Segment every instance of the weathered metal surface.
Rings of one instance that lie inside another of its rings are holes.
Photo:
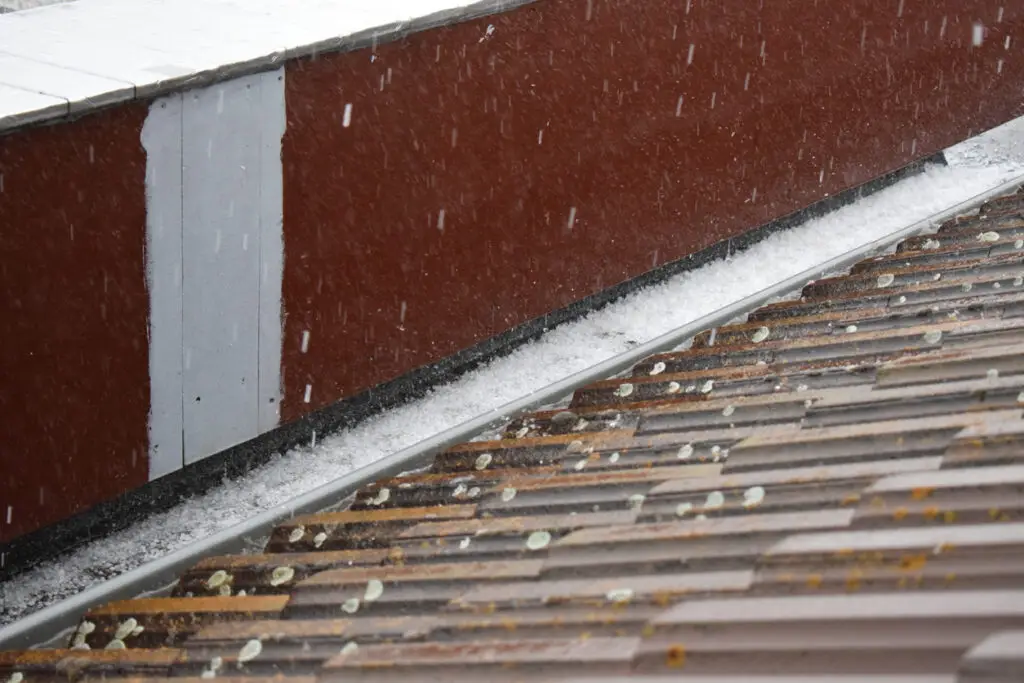
[[[334,568],[382,564],[387,559],[387,551],[383,549],[365,549],[363,550],[311,552],[305,553],[277,553],[258,555],[226,556],[209,558],[199,563],[180,578],[174,590],[174,596],[217,596],[229,591],[235,595],[250,595],[288,592],[295,583],[313,574]],[[223,572],[224,578],[223,582],[211,580],[219,576],[217,572]]]
[[[167,676],[173,664],[181,660],[185,654],[180,650],[171,648],[137,649],[125,650],[41,649],[20,652],[0,652],[0,679],[14,683],[69,683],[83,680],[130,679],[134,677],[148,681]]]
[[[520,581],[534,579],[540,574],[542,563],[539,559],[501,562],[478,562],[466,561],[450,564],[431,564],[386,568],[374,571],[340,570],[324,573],[302,583],[293,593],[288,608],[288,618],[307,618],[342,614],[379,616],[383,614],[411,614],[432,613],[463,594],[470,583],[478,583]]]
[[[1008,683],[1024,680],[1024,631],[1018,630],[996,632],[970,650],[962,660],[957,683]]]
[[[472,517],[475,511],[475,505],[435,505],[428,507],[402,508],[382,507],[390,501],[391,488],[378,486],[373,498],[378,509],[344,511],[299,517],[277,527],[267,543],[266,552],[285,552],[350,549],[387,546],[391,538],[410,526],[422,521]]]
[[[1018,590],[964,591],[949,590],[940,592],[910,592],[753,598],[685,602],[666,611],[652,622],[653,634],[645,640],[633,665],[642,671],[672,669],[672,647],[684,647],[686,668],[689,673],[743,674],[750,665],[802,674],[847,673],[874,674],[889,672],[929,674],[955,671],[961,658],[970,648],[996,630],[1017,627],[1024,622],[1024,593]]]
[[[374,680],[429,680],[443,672],[448,680],[481,680],[500,681],[535,680],[539,677],[563,675],[576,671],[599,673],[626,673],[639,644],[639,638],[606,638],[533,640],[526,637],[520,640],[444,644],[440,643],[368,646],[339,656],[328,662],[321,677],[322,681]],[[385,673],[390,678],[380,679],[378,673]]]
[[[939,674],[934,675],[900,674],[806,675],[745,675],[741,676],[719,675],[688,675],[684,678],[680,678],[678,673],[662,675],[653,674],[640,676],[633,673],[627,676],[574,676],[570,678],[546,679],[542,683],[633,683],[638,680],[647,683],[678,683],[682,680],[688,683],[958,683],[956,676]]]
[[[168,598],[148,598],[115,602],[94,609],[87,613],[70,639],[70,647],[87,647],[93,649],[114,649],[142,647],[162,647],[178,645],[189,635],[205,625],[222,621],[240,621],[271,618],[279,615],[288,602],[288,596],[232,596],[229,589],[222,597]],[[226,576],[222,574],[211,578],[210,582],[228,586]]]
[[[712,682],[828,680],[862,683],[1020,680],[1020,635],[1024,623],[1024,333],[1014,294],[993,286],[941,290],[916,284],[894,290],[934,297],[933,304],[856,294],[866,275],[833,277],[828,287],[844,293],[842,309],[806,299],[798,311],[727,326],[695,348],[646,358],[629,373],[581,388],[571,408],[517,416],[498,440],[463,443],[439,454],[430,469],[365,484],[347,510],[298,517],[276,528],[264,554],[206,559],[184,574],[172,597],[127,601],[92,610],[69,643],[83,648],[181,646],[185,654],[158,671],[125,670],[134,679],[177,677],[343,681],[540,681],[627,676],[654,681],[667,675]],[[979,233],[1024,205],[1022,194],[939,234]],[[962,248],[956,261],[927,260],[927,272],[942,274],[945,267],[982,271],[1003,256]],[[679,386],[679,390],[655,401],[649,387]],[[775,338],[757,331],[769,323],[787,332]]]

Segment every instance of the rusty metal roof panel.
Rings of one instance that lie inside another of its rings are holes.
[[[996,632],[969,651],[962,661],[957,683],[1010,683],[1024,680],[1024,630]]]
[[[678,683],[682,680],[688,683],[958,683],[955,675],[904,675],[878,674],[850,675],[757,675],[745,676],[688,675],[683,679],[677,674],[671,675],[654,675],[639,677],[634,675],[624,676],[574,676],[570,678],[547,679],[542,683],[633,683],[640,680],[646,683]]]
[[[468,643],[428,643],[377,645],[356,648],[329,661],[321,673],[321,681],[346,681],[356,680],[379,681],[437,680],[439,676],[450,681],[477,681],[484,680],[508,683],[574,673],[624,674],[629,672],[640,643],[640,638],[620,637],[567,638],[537,640],[524,635],[522,639],[472,642]]]
[[[82,649],[68,650],[37,649],[21,652],[0,652],[0,679],[14,683],[66,683],[84,680],[140,678],[147,681],[168,676],[173,664],[185,657],[182,650],[170,648],[149,649],[135,648],[133,649],[88,651]]]
[[[622,374],[580,387],[567,406],[515,416],[489,438],[448,447],[424,469],[364,484],[346,510],[301,516],[279,525],[259,554],[210,557],[185,572],[171,597],[123,601],[90,610],[63,650],[46,656],[0,653],[0,678],[56,680],[62,659],[72,657],[84,678],[114,676],[139,681],[350,681],[701,681],[705,683],[939,683],[1022,680],[1024,641],[1024,240],[1024,193],[1014,193],[855,265],[849,272],[808,283],[800,297],[764,306],[745,318],[697,335],[691,346],[647,357]]]

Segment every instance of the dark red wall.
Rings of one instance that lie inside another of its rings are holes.
[[[1024,6],[999,0],[543,0],[511,12],[413,35],[403,42],[286,64],[288,128],[284,141],[284,422],[453,353],[520,323],[883,173],[1023,113],[1024,65],[1015,57],[1024,43]],[[145,264],[145,153],[139,138],[149,103],[134,103],[55,125],[16,131],[0,137],[0,485],[0,542],[135,488],[147,480],[148,357]],[[988,27],[982,46],[970,45],[976,19]],[[310,331],[308,352],[300,350],[304,331]],[[351,126],[343,125],[347,105],[352,104]]]
[[[149,397],[147,328],[148,304],[144,267],[145,225],[145,153],[138,139],[148,106],[140,104],[120,107],[70,123],[27,130],[0,137],[0,290],[0,508],[0,541],[8,540],[140,485],[148,479],[147,420]],[[11,506],[11,524],[6,523],[7,506]]]
[[[1013,57],[1024,43],[1021,5],[997,0],[546,0],[500,15],[427,32],[375,49],[294,61],[287,65],[288,130],[284,141],[286,270],[283,416],[287,420],[454,352],[538,315],[896,168],[1021,113],[1022,61]],[[975,19],[988,26],[981,48],[971,46]],[[299,349],[304,330],[311,331],[308,353]],[[351,126],[343,127],[343,111],[352,103]],[[312,384],[311,402],[302,402],[306,384]],[[443,232],[436,227],[440,209],[445,211]],[[572,206],[577,209],[574,227],[567,229]]]

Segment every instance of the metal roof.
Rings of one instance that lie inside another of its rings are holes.
[[[498,440],[463,442],[437,455],[429,468],[364,485],[346,509],[300,516],[277,526],[261,554],[209,557],[186,572],[170,596],[115,602],[89,611],[65,649],[0,653],[0,679],[18,682],[99,675],[153,681],[168,677],[240,681],[270,676],[291,681],[594,681],[647,680],[910,683],[1024,680],[1024,259],[1024,190],[943,224],[935,234],[906,239],[896,252],[860,261],[849,273],[812,282],[796,297],[764,306],[741,321],[698,334],[691,347],[647,357],[626,374],[578,389],[567,408],[534,412],[509,422]]]

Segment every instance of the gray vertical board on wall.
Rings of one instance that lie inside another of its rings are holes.
[[[259,432],[260,306],[262,199],[264,127],[269,126],[264,108],[265,74],[255,74],[184,94],[183,137],[183,320],[184,460],[186,465],[256,436]],[[283,80],[280,89],[283,108]]]
[[[182,363],[181,341],[182,329],[182,95],[176,94],[153,101],[142,131],[141,141],[146,153],[146,277],[150,304],[149,337],[150,412],[149,417],[149,478],[154,479],[180,469],[183,464]]]
[[[282,141],[286,127],[285,72],[284,68],[261,75],[262,125],[261,129],[260,228],[260,253],[261,271],[259,293],[259,432],[263,433],[278,426],[280,417],[281,380],[281,359],[283,324],[282,315],[282,288],[284,245],[283,236],[283,186]]]

